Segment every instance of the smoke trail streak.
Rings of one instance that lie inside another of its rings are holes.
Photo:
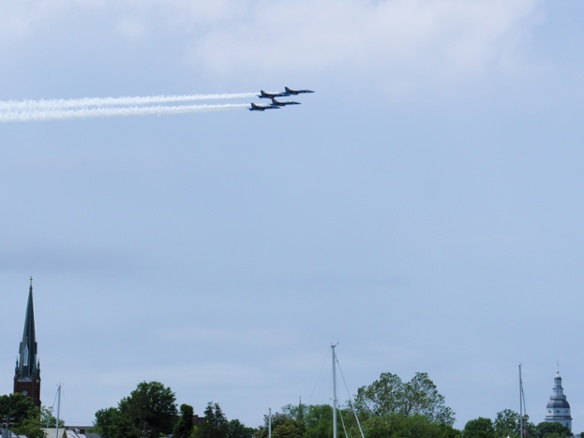
[[[201,112],[209,112],[235,110],[247,107],[249,104],[217,104],[211,105],[205,104],[203,105],[184,105],[166,106],[162,105],[146,106],[108,107],[84,108],[48,110],[38,109],[32,109],[25,111],[0,111],[0,123],[39,121],[80,119],[148,115],[158,115],[183,114]]]
[[[256,93],[225,93],[223,94],[203,94],[164,96],[165,95],[153,96],[116,97],[67,99],[17,100],[0,101],[0,111],[15,111],[33,109],[43,109],[52,110],[74,108],[84,108],[114,106],[149,105],[207,100],[238,99],[251,98],[257,95]]]

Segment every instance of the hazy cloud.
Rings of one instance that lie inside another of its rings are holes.
[[[103,25],[89,31],[105,35],[113,31],[125,38],[133,40],[146,34],[160,41],[170,39],[169,44],[181,46],[187,60],[211,73],[225,75],[260,72],[305,72],[342,68],[395,77],[412,73],[450,76],[462,72],[481,72],[489,68],[506,67],[516,62],[518,48],[526,41],[542,14],[541,0],[521,0],[510,2],[503,0],[482,0],[470,2],[459,0],[429,1],[389,0],[385,1],[325,0],[316,3],[308,0],[294,2],[258,0],[221,0],[211,4],[178,0],[168,2],[123,0],[112,6],[103,1],[81,2],[73,0],[53,0],[44,3],[26,2],[29,8],[16,1],[4,2],[0,9],[0,41],[29,37],[60,20],[74,20],[73,13],[83,9],[100,10]],[[119,12],[127,18],[112,18]]]
[[[525,0],[516,2],[496,1],[404,1],[363,2],[354,0],[313,2],[303,1],[295,2],[293,9],[287,2],[271,1],[247,2],[256,6],[247,8],[237,26],[218,26],[202,37],[192,42],[191,55],[194,60],[219,73],[226,74],[236,69],[253,70],[318,70],[337,67],[368,70],[372,74],[380,68],[386,73],[395,74],[395,69],[414,69],[427,68],[434,74],[451,74],[462,71],[480,72],[488,67],[512,63],[517,49],[526,39],[540,15],[539,0]],[[232,22],[227,15],[226,23]]]

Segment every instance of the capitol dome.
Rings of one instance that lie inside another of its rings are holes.
[[[547,404],[546,408],[547,414],[545,418],[545,422],[554,422],[559,423],[567,427],[571,430],[571,426],[572,418],[570,414],[570,406],[563,392],[562,381],[558,369],[554,382],[553,395],[550,396],[550,400]]]
[[[547,404],[546,408],[549,409],[570,409],[570,406],[567,400],[551,399],[550,400]]]

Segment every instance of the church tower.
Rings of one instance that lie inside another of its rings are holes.
[[[19,350],[19,354],[16,363],[14,382],[14,393],[21,393],[32,398],[36,406],[40,406],[40,366],[37,355],[37,346],[35,330],[33,296],[32,277],[31,277],[25,320],[23,335]]]
[[[547,414],[545,418],[545,422],[555,422],[567,427],[571,430],[572,428],[572,418],[570,414],[570,406],[566,399],[566,397],[563,393],[562,381],[558,368],[554,383],[553,394],[550,398],[550,400],[547,404]]]

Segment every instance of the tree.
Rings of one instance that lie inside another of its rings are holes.
[[[519,428],[520,430],[520,417],[518,413],[509,409],[505,409],[497,413],[494,423],[494,427],[495,433],[496,438],[518,438],[520,435]]]
[[[319,438],[332,436],[332,407],[327,404],[322,404],[318,405],[309,405],[304,415],[304,419],[306,426],[306,438]]]
[[[282,425],[290,418],[289,414],[277,412],[271,415],[271,423],[272,431]],[[256,432],[257,438],[267,438],[269,434],[268,430],[269,428],[270,418],[268,415],[264,415],[264,426],[259,428]]]
[[[306,431],[306,425],[304,419],[304,417],[306,406],[301,403],[296,406],[289,404],[282,408],[282,413],[284,421],[279,421],[275,428],[273,423],[272,425],[272,436],[275,438],[303,438]]]
[[[439,393],[436,386],[426,373],[421,373],[417,372],[410,382],[406,383],[404,388],[405,406],[405,413],[407,416],[414,415],[421,415],[440,424],[447,424],[452,425],[454,422],[454,414],[451,408],[445,406],[444,400],[444,396]]]
[[[120,414],[119,409],[111,407],[113,408],[102,409],[96,412],[95,415],[94,428],[96,432],[104,438],[115,438],[115,433],[117,418]]]
[[[0,396],[0,418],[6,418],[10,420],[12,430],[19,434],[26,435],[32,438],[42,438],[42,433],[40,419],[40,412],[38,407],[34,403],[33,399],[20,393],[14,393],[12,394]]]
[[[57,420],[53,413],[53,409],[43,406],[41,408],[40,423],[42,428],[56,428]],[[64,429],[65,425],[64,420],[59,419],[59,427]]]
[[[254,429],[247,427],[243,424],[237,419],[234,419],[228,422],[228,431],[227,438],[254,438]]]
[[[204,412],[204,419],[198,428],[199,438],[227,438],[229,428],[227,420],[218,403],[209,402]]]
[[[287,419],[283,424],[276,428],[272,432],[272,436],[275,438],[303,438],[306,428],[303,424],[296,420],[292,419]]]
[[[421,415],[436,423],[450,425],[454,423],[454,413],[451,408],[445,406],[444,396],[439,393],[436,386],[426,373],[417,372],[410,382],[404,383],[397,375],[390,373],[382,373],[379,379],[368,386],[359,388],[356,398],[355,405],[360,412],[370,415],[381,416],[396,413],[406,416]]]
[[[379,379],[368,386],[359,387],[355,401],[355,404],[359,410],[375,416],[381,416],[392,413],[396,413],[400,411],[403,398],[403,382],[397,375],[390,373],[382,373]]]
[[[43,438],[45,434],[41,427],[40,421],[40,417],[30,417],[22,421],[21,421],[19,425],[12,428],[12,431],[18,435],[22,435],[28,438]]]
[[[129,417],[125,415],[117,408],[110,408],[99,410],[95,415],[96,419],[94,423],[96,432],[104,438],[137,438],[141,436],[140,432],[136,427],[133,420]]]
[[[433,422],[425,416],[419,415],[405,416],[398,413],[394,413],[382,416],[372,416],[363,423],[363,427],[364,435],[369,438],[424,438],[428,437],[437,438],[460,438],[460,432],[448,425],[440,424]],[[360,436],[354,430],[351,436]]]
[[[553,422],[540,422],[536,427],[536,433],[539,438],[561,438],[572,437],[572,434],[569,428],[559,423]]]
[[[468,421],[465,426],[462,433],[463,438],[495,438],[495,431],[492,420],[488,418],[480,417],[479,418]]]
[[[132,420],[136,428],[140,431],[145,430],[150,430],[151,437],[157,437],[161,434],[167,435],[172,433],[174,421],[178,413],[175,401],[176,399],[174,392],[169,388],[158,382],[144,382],[138,384],[137,388],[131,392],[130,396],[122,399],[119,403],[118,409]]]
[[[175,425],[173,431],[173,438],[192,438],[194,434],[194,427],[193,420],[194,410],[192,406],[186,404],[182,404],[180,408],[181,416]]]
[[[40,414],[39,410],[35,405],[33,399],[20,393],[14,393],[12,394],[0,396],[0,418],[9,418],[15,426],[23,421],[34,416],[38,418]]]
[[[167,435],[172,433],[174,422],[177,415],[177,410],[175,402],[175,395],[171,389],[158,382],[141,382],[131,394],[119,401],[117,408],[103,409],[95,413],[96,419],[94,424],[97,431],[105,438],[140,438],[145,430],[153,437],[157,437],[162,434]]]

